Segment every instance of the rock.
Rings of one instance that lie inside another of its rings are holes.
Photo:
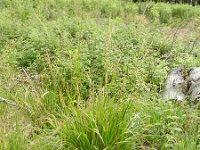
[[[180,66],[179,67],[173,68],[170,72],[166,80],[163,94],[163,98],[166,100],[173,99],[179,100],[183,100],[185,98],[186,92],[188,96],[190,101],[192,104],[196,104],[200,99],[200,67],[192,67],[188,72],[187,82],[186,80],[185,82],[184,75],[184,67]]]
[[[192,67],[188,72],[188,82],[191,82],[189,83],[194,84],[200,80],[200,67]]]
[[[195,57],[198,57],[198,53],[196,52],[191,52],[191,55]]]
[[[179,100],[183,100],[185,98],[185,94],[187,90],[187,84],[184,79],[184,67],[182,66],[178,66],[180,67],[173,68],[167,78],[165,83],[165,87],[163,95],[163,97],[165,100],[174,99]]]
[[[188,94],[190,95],[190,101],[193,103],[197,103],[199,98],[200,98],[200,67],[195,67],[191,68],[188,72],[188,82],[189,90]]]

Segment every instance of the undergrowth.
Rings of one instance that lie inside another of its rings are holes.
[[[46,1],[18,0],[14,1],[2,0],[0,4],[0,57],[1,61],[0,68],[0,96],[16,102],[17,106],[9,106],[0,102],[0,149],[18,150],[27,149],[43,150],[58,149],[78,149],[82,150],[105,149],[117,150],[128,149],[155,149],[198,150],[200,147],[199,143],[200,135],[199,105],[190,106],[187,100],[181,103],[173,101],[163,101],[161,95],[165,80],[170,69],[179,65],[183,65],[187,68],[194,66],[199,66],[199,7],[194,7],[187,5],[175,5],[159,3],[134,3],[130,1],[106,0],[99,1],[95,0],[52,0]]]

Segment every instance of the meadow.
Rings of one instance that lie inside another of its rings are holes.
[[[188,97],[182,102],[172,101],[164,101],[161,95],[165,80],[171,68],[182,65],[186,68],[200,65],[200,6],[193,7],[189,5],[158,3],[151,2],[145,3],[134,3],[130,0],[25,0],[0,0],[0,97],[10,100],[13,104],[0,102],[0,150],[61,150],[65,149],[76,150],[172,150],[200,150],[200,104],[191,105]]]

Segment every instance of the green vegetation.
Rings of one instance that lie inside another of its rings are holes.
[[[34,0],[0,0],[0,7],[0,86],[0,96],[16,102],[17,106],[0,103],[0,149],[17,150],[49,150],[54,149],[103,150],[156,149],[168,150],[172,149],[179,150],[200,150],[200,119],[199,104],[191,106],[187,99],[183,102],[163,101],[160,95],[165,80],[170,69],[180,64],[186,67],[199,66],[200,56],[198,52],[200,48],[199,36],[200,30],[200,8],[182,4],[176,5],[160,3],[134,3],[130,1],[114,0]]]
[[[140,2],[152,2],[152,1],[157,3],[161,3],[161,2],[165,3],[178,4],[188,4],[193,6],[198,5],[200,5],[200,0],[125,0],[125,1]]]

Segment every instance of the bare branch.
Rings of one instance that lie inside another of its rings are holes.
[[[4,102],[5,103],[13,106],[17,106],[17,104],[13,101],[0,97],[0,102]]]

